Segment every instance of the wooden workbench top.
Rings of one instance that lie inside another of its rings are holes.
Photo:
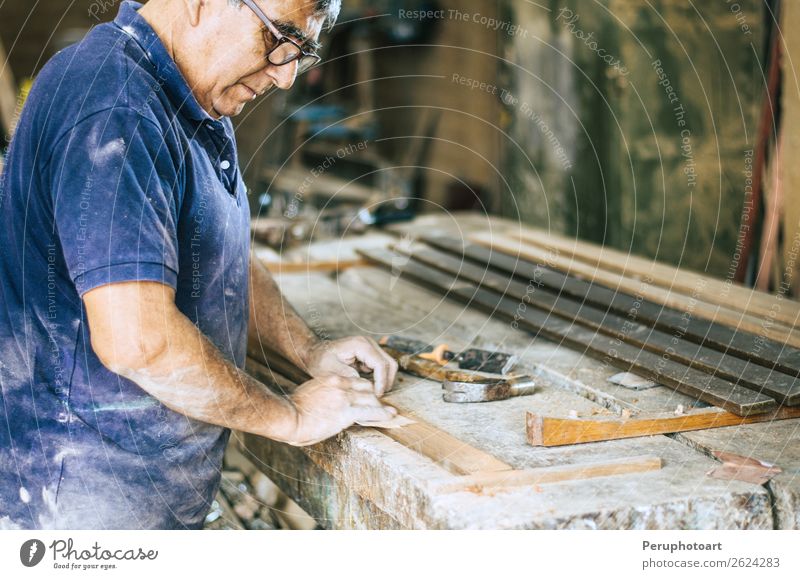
[[[574,413],[583,416],[624,411],[665,412],[697,405],[697,401],[661,386],[639,392],[610,384],[608,378],[619,371],[577,352],[539,338],[421,288],[374,267],[356,267],[335,275],[314,271],[279,275],[278,280],[285,295],[319,335],[332,338],[362,334],[377,338],[389,334],[403,334],[458,348],[470,345],[516,353],[537,379],[540,389],[532,396],[490,403],[458,405],[442,402],[440,384],[402,374],[386,400],[412,412],[414,416],[519,469],[571,464],[644,455],[661,457],[664,468],[651,472],[487,491],[439,492],[428,483],[445,475],[442,466],[373,429],[353,428],[324,443],[302,450],[251,436],[244,437],[246,449],[267,474],[327,528],[656,528],[799,528],[800,480],[796,475],[800,466],[800,420],[551,448],[535,448],[525,443],[525,412],[562,416]],[[718,463],[710,454],[717,449],[775,462],[784,470],[765,487],[737,481],[716,480],[705,475]],[[462,220],[463,227],[477,229],[480,218]]]

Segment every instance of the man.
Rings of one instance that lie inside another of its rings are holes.
[[[81,43],[56,54],[39,75],[20,120],[0,186],[0,296],[0,528],[200,528],[218,486],[222,455],[232,428],[295,445],[318,443],[357,422],[388,421],[396,414],[377,400],[392,384],[398,366],[371,341],[360,337],[322,344],[283,299],[266,270],[249,256],[249,209],[229,117],[270,88],[290,89],[297,74],[317,62],[317,40],[324,23],[337,17],[339,0],[152,0],[144,6],[123,2],[115,22],[95,27]],[[242,372],[249,342],[251,354],[272,348],[315,377],[287,397],[279,397]],[[356,369],[373,372],[373,382],[361,379]]]

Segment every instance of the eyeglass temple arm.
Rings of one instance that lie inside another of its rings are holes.
[[[242,0],[243,3],[253,10],[256,14],[269,29],[271,33],[275,36],[278,41],[282,40],[284,36],[264,13],[252,0]]]

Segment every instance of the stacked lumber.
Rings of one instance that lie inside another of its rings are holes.
[[[800,314],[800,305],[780,298],[592,245],[573,242],[532,230],[512,235],[474,234],[466,242],[443,235],[425,235],[417,246],[405,249],[403,259],[389,250],[368,250],[361,253],[367,259],[446,296],[510,321],[511,326],[568,346],[625,371],[631,371],[726,411],[739,419],[743,417],[792,417],[781,409],[800,405],[800,335],[791,324]]]

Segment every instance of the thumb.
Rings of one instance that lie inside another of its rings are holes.
[[[394,419],[397,415],[396,409],[390,406],[358,406],[354,408],[354,422],[361,425],[369,425],[372,423],[385,423]]]
[[[333,374],[348,378],[361,378],[358,372],[355,368],[337,360],[329,362],[325,368]]]

